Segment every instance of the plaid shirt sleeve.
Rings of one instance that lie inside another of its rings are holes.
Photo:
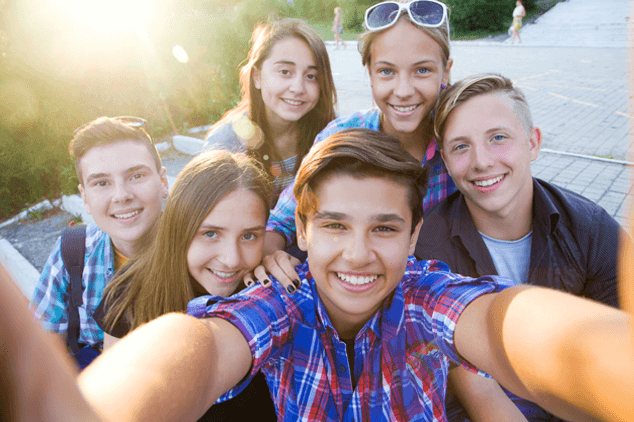
[[[279,286],[267,287],[257,285],[227,298],[219,296],[202,296],[191,301],[188,305],[188,314],[198,318],[205,318],[210,317],[223,319],[233,324],[243,335],[247,341],[252,352],[253,362],[250,373],[240,383],[220,397],[218,402],[225,401],[236,396],[244,389],[255,374],[266,364],[271,360],[276,358],[288,342],[292,334],[293,302],[284,299],[284,294]]]
[[[467,305],[484,294],[498,292],[515,285],[512,280],[498,276],[486,276],[474,279],[449,272],[447,265],[440,261],[426,261],[428,273],[421,278],[425,282],[419,282],[414,289],[412,296],[412,300],[408,305],[408,312],[417,320],[421,321],[433,334],[432,342],[447,356],[453,361],[472,372],[478,372],[482,375],[488,376],[467,362],[462,359],[455,348],[454,335],[457,321]]]
[[[295,212],[297,205],[293,193],[295,180],[292,181],[281,194],[275,207],[271,212],[267,223],[266,230],[278,232],[286,238],[286,247],[292,245],[295,240],[296,235],[295,218]],[[316,137],[314,144],[317,144],[333,134],[349,128],[365,128],[378,131],[380,126],[380,114],[378,109],[372,109],[367,111],[355,113],[351,115],[336,119],[329,123]]]
[[[36,318],[40,320],[43,326],[46,330],[60,333],[66,332],[68,327],[68,318],[66,314],[66,304],[69,299],[68,289],[69,281],[67,272],[64,269],[61,253],[61,238],[59,238],[56,243],[46,263],[32,297],[30,306]]]

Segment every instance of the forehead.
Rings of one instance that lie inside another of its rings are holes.
[[[127,169],[140,166],[146,166],[156,172],[156,164],[153,155],[151,154],[147,145],[141,142],[133,140],[124,140],[91,148],[79,161],[83,177],[85,178],[91,174],[101,173],[108,174],[112,174],[127,170]]]
[[[275,64],[276,62],[283,61],[291,62],[297,65],[312,66],[316,66],[313,53],[306,42],[298,38],[290,36],[280,40],[275,43],[263,64]]]
[[[451,111],[447,120],[444,135],[445,141],[461,133],[476,130],[487,130],[493,127],[523,128],[521,121],[517,113],[514,102],[506,93],[492,93],[490,94],[478,95],[469,99]]]
[[[266,206],[260,197],[252,191],[247,189],[239,188],[229,193],[219,200],[202,222],[201,226],[211,226],[220,228],[240,230],[246,228],[253,228],[261,226],[263,230],[266,222]]]
[[[315,190],[317,205],[316,213],[321,213],[325,212],[345,214],[347,219],[363,221],[374,220],[381,215],[397,215],[407,223],[411,225],[412,213],[408,201],[408,194],[406,186],[389,178],[377,176],[358,177],[346,174],[341,175],[333,174],[320,181]]]
[[[386,61],[392,63],[409,62],[414,63],[424,60],[430,60],[441,64],[443,60],[442,50],[440,46],[436,41],[423,31],[406,19],[400,19],[397,23],[380,34],[375,40],[372,45],[371,54],[371,63],[374,64],[378,61]]]

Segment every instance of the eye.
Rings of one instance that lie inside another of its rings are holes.
[[[254,240],[258,238],[257,234],[253,233],[245,233],[242,238],[245,240]]]
[[[467,144],[463,143],[457,143],[452,147],[452,151],[460,151],[465,149],[469,146]]]
[[[131,180],[137,180],[143,177],[145,175],[141,173],[138,173],[131,176]]]
[[[108,182],[106,181],[96,181],[94,184],[94,186],[100,187],[104,187],[108,185]]]
[[[378,70],[378,74],[379,73],[386,76],[390,76],[394,74],[394,70],[385,68],[383,69]]]
[[[345,228],[345,226],[339,223],[328,223],[324,225],[325,228],[335,230],[344,230]]]
[[[493,139],[495,141],[502,141],[506,139],[507,137],[505,135],[500,134],[493,136],[492,140]]]
[[[308,74],[306,77],[307,79],[312,80],[317,80],[317,75],[315,74]]]
[[[211,239],[213,239],[217,237],[218,235],[219,234],[215,231],[205,231],[202,235]]]
[[[379,226],[375,228],[374,231],[379,232],[389,233],[390,232],[394,232],[398,231],[394,228],[389,226]]]
[[[286,69],[282,69],[278,71],[280,72],[279,73],[283,75],[284,76],[290,76],[291,74],[290,70]]]
[[[416,70],[416,73],[421,74],[425,74],[431,71],[430,69],[425,67],[421,67]]]

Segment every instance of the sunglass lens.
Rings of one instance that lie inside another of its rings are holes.
[[[397,19],[399,10],[399,5],[394,3],[384,3],[376,6],[368,12],[366,19],[366,26],[370,29],[383,27],[392,23]]]
[[[410,11],[412,15],[412,19],[416,20],[418,24],[427,25],[438,25],[442,23],[444,15],[444,8],[439,3],[428,1],[415,1],[410,4]]]

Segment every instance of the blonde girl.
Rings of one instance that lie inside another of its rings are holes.
[[[287,18],[256,27],[253,33],[247,62],[240,71],[242,98],[238,106],[226,113],[209,131],[204,149],[226,149],[232,151],[246,151],[260,161],[274,181],[273,206],[279,194],[293,179],[302,158],[310,148],[316,136],[335,116],[336,93],[329,59],[324,42],[314,30],[302,20]]]
[[[243,276],[252,270],[261,261],[265,226],[269,211],[270,181],[259,164],[242,153],[233,154],[227,151],[212,151],[201,154],[188,163],[178,176],[161,217],[155,236],[145,251],[122,268],[105,289],[104,297],[95,314],[95,319],[105,331],[104,349],[111,347],[116,341],[138,326],[169,312],[186,312],[188,302],[196,297],[209,294],[228,296],[243,288]],[[258,403],[258,420],[275,420],[275,411],[263,376],[249,385],[246,397]],[[245,397],[239,394],[236,398],[212,407],[202,420],[232,420],[231,415],[240,419],[250,415],[244,408]]]

